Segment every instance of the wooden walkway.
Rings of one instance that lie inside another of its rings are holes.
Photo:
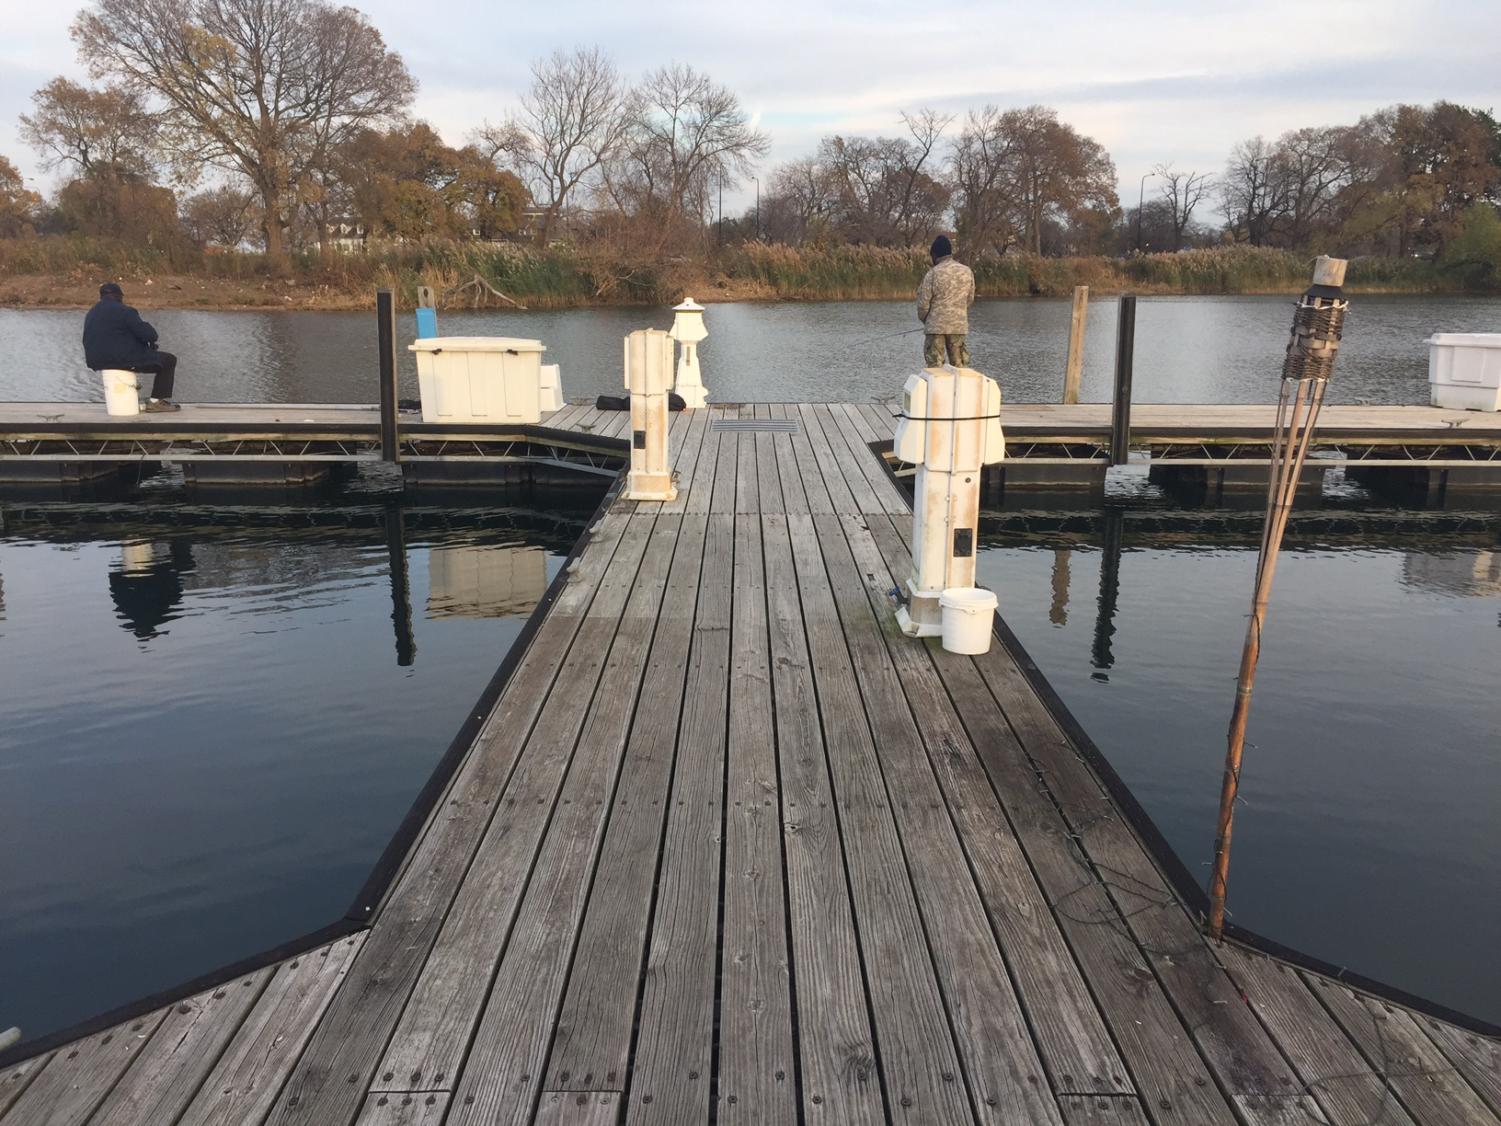
[[[867,446],[889,435],[876,408],[766,404],[683,413],[672,424],[681,494],[670,504],[615,501],[603,516],[369,928],[0,1072],[0,1126],[302,1126],[705,1124],[1123,1124],[1501,1124],[1501,1045],[1235,946],[1208,945],[1144,844],[1008,650],[964,658],[896,634],[887,593],[907,571],[909,505]],[[623,426],[571,407],[555,425]]]

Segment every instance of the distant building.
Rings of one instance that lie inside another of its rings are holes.
[[[329,243],[334,250],[341,253],[363,253],[368,247],[368,232],[363,222],[353,218],[345,218],[332,221],[329,225]],[[319,249],[323,249],[320,242]]]

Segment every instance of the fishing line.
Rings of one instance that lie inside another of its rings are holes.
[[[845,346],[844,350],[852,350],[873,343],[905,336],[925,331],[924,325],[919,327],[895,333],[886,334],[861,340]]]

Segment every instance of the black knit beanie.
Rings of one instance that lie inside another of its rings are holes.
[[[932,244],[931,249],[931,257],[936,261],[941,258],[952,255],[952,245],[948,237],[944,235],[939,235]]]

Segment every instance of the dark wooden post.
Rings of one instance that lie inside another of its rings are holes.
[[[410,667],[414,662],[416,649],[411,614],[409,574],[403,512],[399,505],[389,503],[384,510],[384,527],[387,541],[391,592],[393,608],[392,612],[398,667]]]
[[[1134,351],[1134,338],[1136,303],[1136,294],[1122,294],[1119,301],[1111,439],[1110,464],[1125,464],[1128,459],[1130,436],[1130,416]]]
[[[397,417],[397,378],[395,316],[393,294],[388,290],[378,290],[377,297],[378,339],[380,388],[381,458],[387,462],[398,462],[400,458]]]

